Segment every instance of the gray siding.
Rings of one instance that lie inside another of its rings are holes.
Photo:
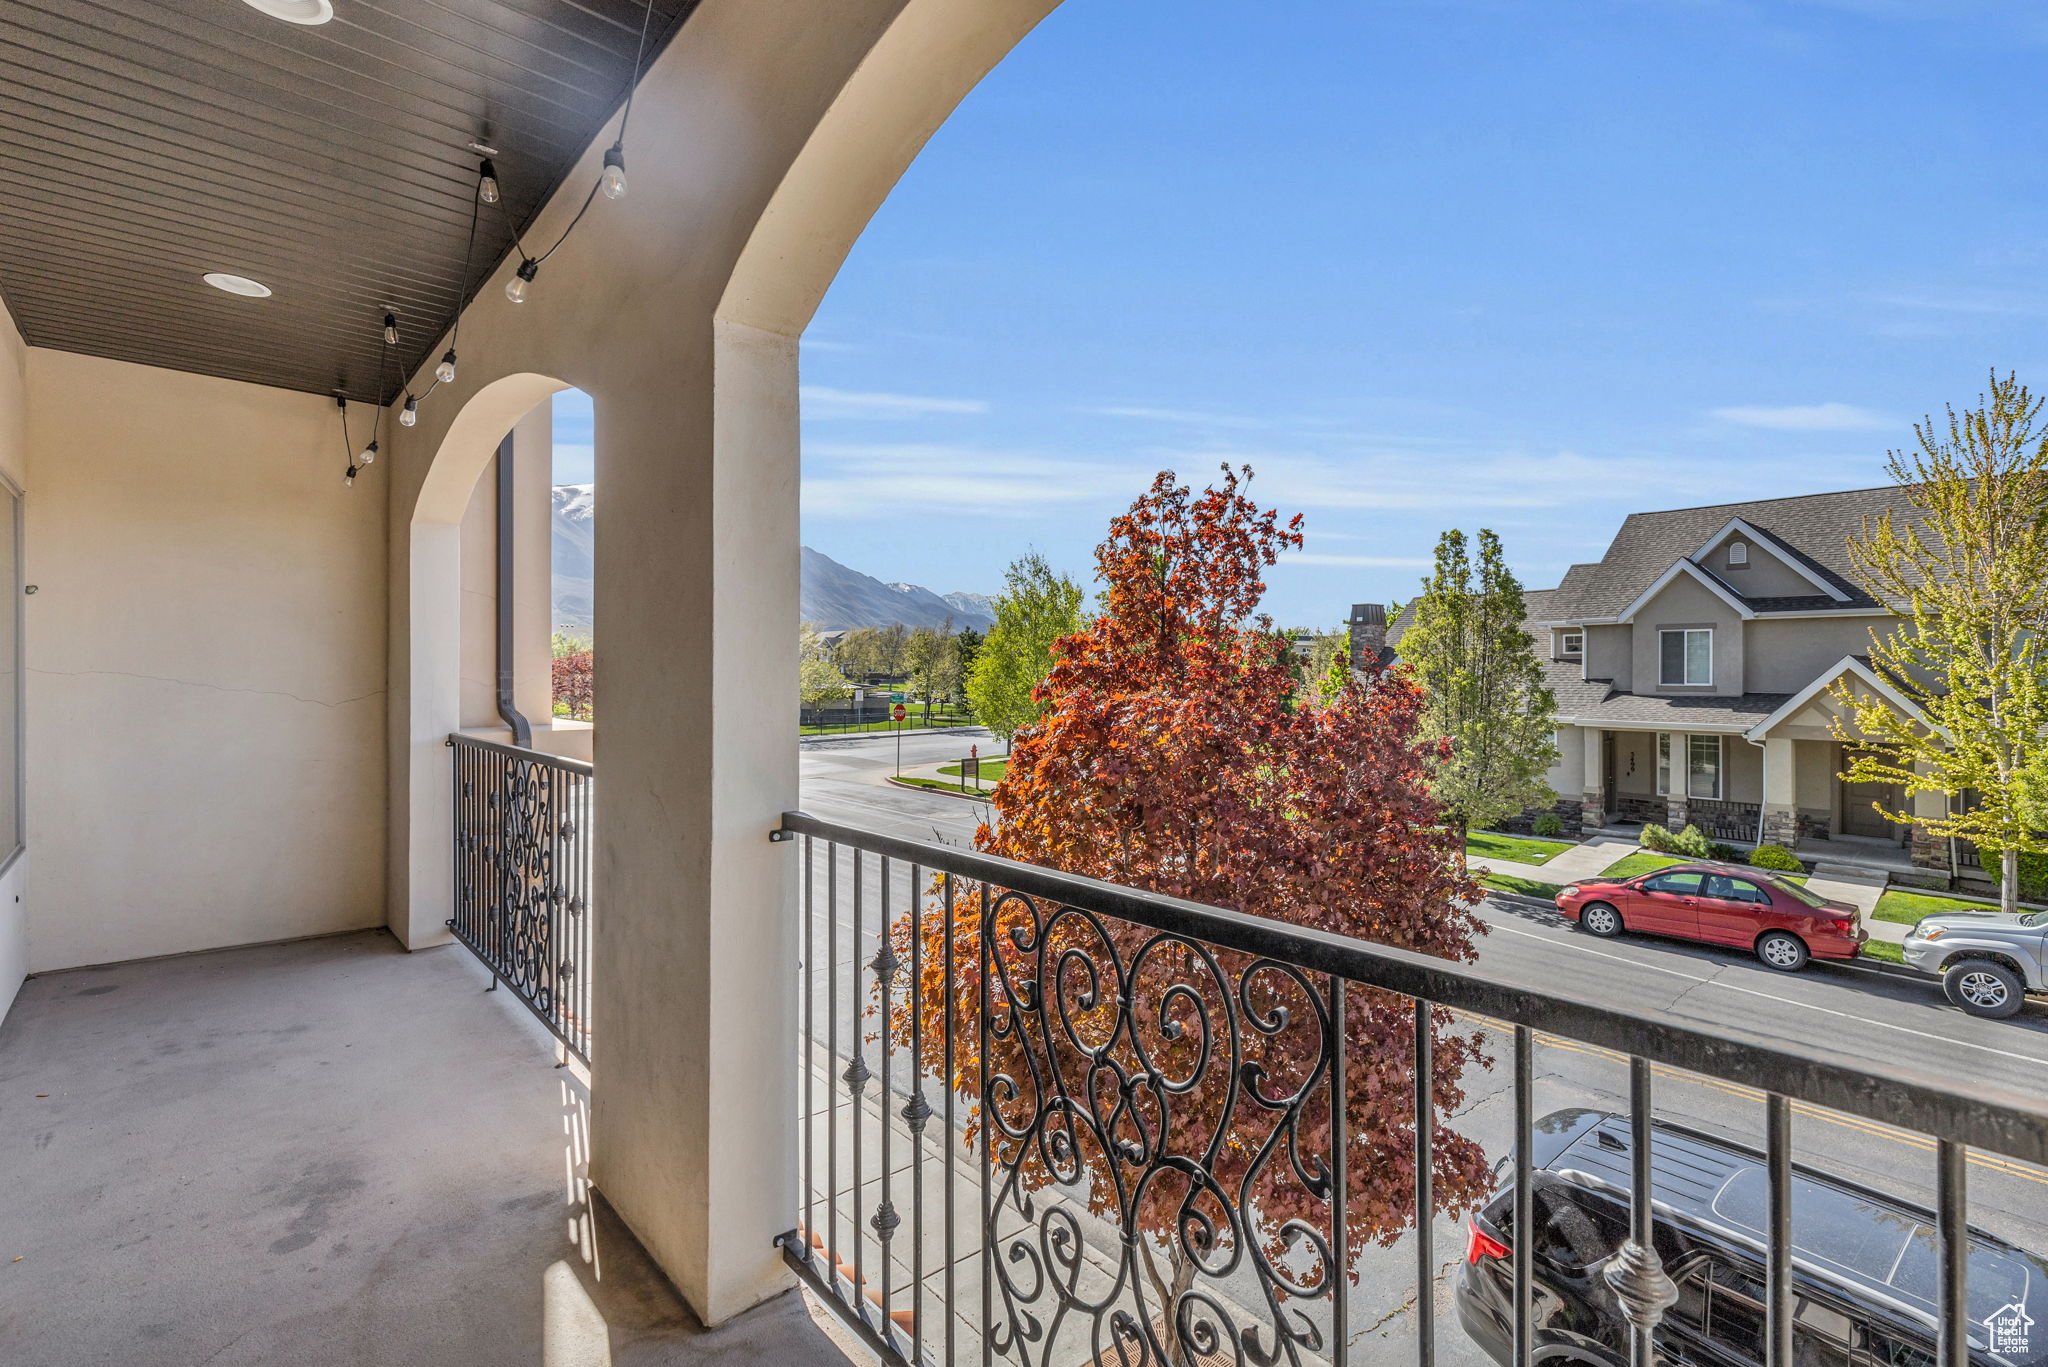
[[[1630,690],[1639,695],[1733,696],[1745,692],[1743,622],[1740,614],[1704,586],[1687,576],[1674,579],[1635,614],[1632,653],[1633,685]],[[1710,626],[1714,631],[1712,684],[1706,687],[1666,687],[1659,684],[1659,630],[1665,628]]]

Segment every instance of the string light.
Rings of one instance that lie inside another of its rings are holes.
[[[623,198],[627,191],[624,146],[635,94],[644,69],[647,42],[651,26],[653,0],[644,0],[642,21],[631,79],[627,86],[616,137],[603,154],[601,172],[584,201],[554,244],[536,254],[525,251],[519,224],[508,224],[520,262],[505,289],[506,300],[515,305],[526,302],[540,267],[566,242],[600,192],[608,201]],[[470,227],[460,283],[462,293],[466,295],[472,269],[480,205],[503,206],[503,196],[494,161],[497,149],[476,140],[468,145],[483,157],[478,164]],[[397,419],[400,426],[417,426],[419,402],[442,384],[453,384],[457,374],[457,346],[464,309],[458,305],[450,332],[450,345],[433,370],[434,382],[417,395],[404,388],[405,400]],[[347,434],[347,398],[336,395],[341,411],[344,445],[350,453],[344,480],[349,486],[377,457],[383,409],[380,405],[369,444],[357,453]],[[394,349],[400,341],[396,312],[387,310],[381,317],[385,347]]]
[[[507,284],[505,292],[509,301],[514,304],[523,303],[527,296],[528,287],[537,275],[538,263],[530,259],[523,259],[515,274],[514,279]]]

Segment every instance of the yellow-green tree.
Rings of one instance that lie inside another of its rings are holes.
[[[1995,375],[1976,408],[1915,424],[1916,448],[1888,453],[1887,470],[1900,485],[1906,514],[1882,513],[1848,541],[1852,562],[1871,595],[1897,608],[1903,622],[1872,634],[1871,663],[1914,708],[1909,715],[1843,680],[1833,693],[1849,714],[1833,723],[1837,737],[1855,747],[1845,780],[1897,784],[1907,793],[1906,811],[1875,808],[1894,823],[1912,823],[1911,795],[1928,791],[1949,797],[1944,815],[1918,818],[1938,837],[1962,836],[1999,855],[2002,905],[2017,909],[2019,855],[2048,853],[2048,758],[2041,753],[2048,726],[2048,435],[2039,423],[2043,404],[2011,375]],[[1968,791],[1977,798],[1966,810],[1955,799]]]
[[[1034,690],[1053,668],[1052,643],[1082,629],[1082,590],[1074,580],[1054,571],[1042,555],[1033,551],[1013,562],[1006,571],[1004,592],[994,601],[995,622],[974,658],[966,689],[977,719],[1006,741],[1043,715],[1049,703],[1034,696]]]

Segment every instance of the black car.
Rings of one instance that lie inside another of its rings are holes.
[[[1933,1213],[1800,1166],[1793,1176],[1795,1362],[1798,1367],[1933,1367],[1936,1341],[1937,1247]],[[1702,1367],[1753,1367],[1766,1361],[1765,1242],[1768,1185],[1762,1156],[1696,1131],[1659,1121],[1654,1128],[1652,1163],[1656,1250],[1681,1294],[1655,1334],[1670,1361]],[[1603,1265],[1627,1238],[1631,1184],[1630,1127],[1626,1116],[1571,1108],[1536,1121],[1532,1146],[1534,1361],[1554,1367],[1621,1367],[1629,1361],[1628,1324],[1602,1274]],[[1974,1229],[1966,1279],[1973,1361],[1991,1367],[2048,1367],[2048,1261]],[[1456,1296],[1461,1325],[1497,1363],[1512,1362],[1514,1209],[1511,1188],[1473,1217]]]

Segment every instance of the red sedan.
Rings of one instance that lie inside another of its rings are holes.
[[[1852,904],[1820,898],[1800,885],[1745,866],[1701,862],[1677,864],[1633,878],[1585,880],[1562,888],[1555,901],[1561,914],[1603,939],[1631,931],[1687,939],[1751,950],[1769,967],[1790,972],[1802,968],[1809,958],[1852,959],[1868,937]]]

